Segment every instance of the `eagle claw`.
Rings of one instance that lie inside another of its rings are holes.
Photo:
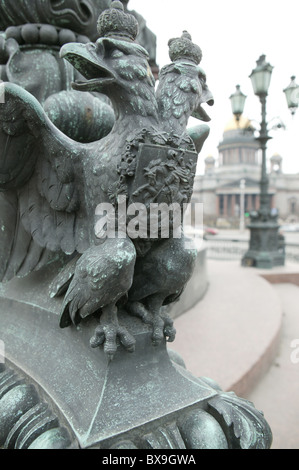
[[[144,307],[143,303],[135,302],[130,305],[130,311],[134,316],[138,316],[143,322],[152,326],[153,330],[152,337],[152,341],[154,345],[160,344],[165,337],[167,342],[173,342],[175,338],[176,332],[175,328],[173,326],[173,320],[165,313],[161,313],[161,311],[154,311],[153,313]]]
[[[113,359],[118,347],[117,340],[118,339],[125,349],[129,352],[134,352],[136,342],[134,337],[128,332],[126,328],[119,325],[111,324],[106,324],[104,325],[99,325],[95,330],[94,334],[90,340],[90,344],[92,348],[96,348],[103,344],[104,344],[104,351],[110,359]]]

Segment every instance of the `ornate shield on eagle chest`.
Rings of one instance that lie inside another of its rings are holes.
[[[183,148],[174,148],[170,146],[164,146],[155,144],[141,143],[136,158],[136,169],[134,178],[129,193],[129,204],[133,204],[137,202],[142,203],[146,206],[153,204],[158,204],[165,203],[169,205],[176,203],[182,207],[190,201],[192,194],[197,161],[197,153]]]

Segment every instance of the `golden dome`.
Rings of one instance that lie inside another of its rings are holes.
[[[280,162],[282,159],[281,155],[277,153],[274,153],[270,159],[271,161]]]
[[[238,122],[235,117],[234,115],[230,121],[229,121],[225,127],[224,132],[233,130],[244,129],[253,128],[251,121],[247,118],[242,115],[241,116]]]

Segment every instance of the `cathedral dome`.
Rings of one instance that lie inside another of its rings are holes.
[[[270,159],[271,162],[276,163],[281,163],[282,159],[282,156],[280,154],[276,153],[275,154],[274,153]]]
[[[235,117],[234,115],[227,124],[224,129],[224,132],[229,131],[243,129],[253,130],[254,128],[250,120],[244,116],[242,115],[239,120],[238,122]]]
[[[223,134],[223,140],[219,144],[218,148],[219,152],[219,168],[235,165],[247,165],[254,166],[258,165],[258,154],[259,144],[254,135],[255,129],[250,120],[244,116],[241,116],[238,122],[234,115],[225,127]]]

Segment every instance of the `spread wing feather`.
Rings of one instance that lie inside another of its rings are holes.
[[[80,199],[78,188],[82,187],[80,164],[84,150],[82,145],[69,139],[56,128],[47,117],[39,102],[29,93],[17,85],[6,83],[5,88],[5,103],[0,104],[0,191],[2,191],[0,201],[0,280],[8,280],[16,275],[23,276],[35,269],[38,269],[59,251],[70,255],[76,251],[83,253],[86,248],[88,238],[83,198]]]
[[[34,242],[31,236],[25,229],[23,225],[20,221],[20,213],[18,209],[18,196],[10,190],[6,193],[0,193],[0,222],[1,226],[0,237],[0,279],[4,280],[8,280],[15,276],[24,276],[39,267],[40,263],[44,264],[48,261],[50,253],[45,248],[40,246]]]

